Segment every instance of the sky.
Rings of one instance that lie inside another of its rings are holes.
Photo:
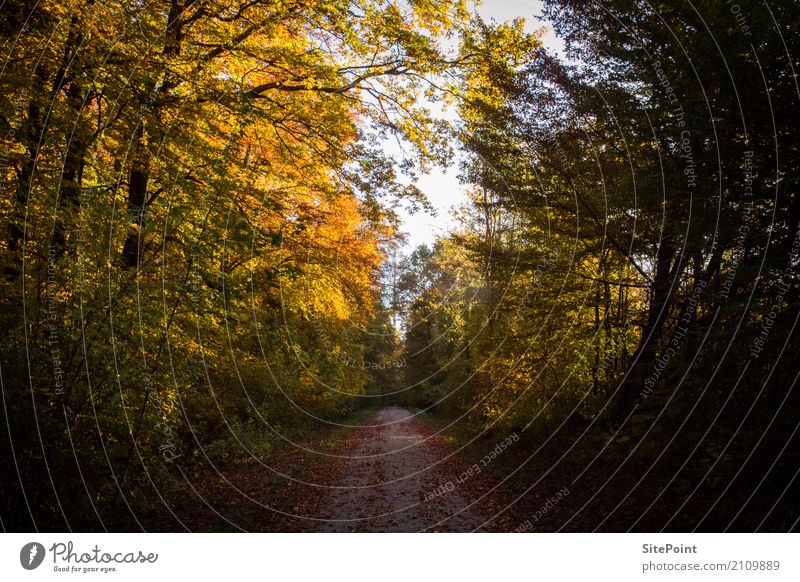
[[[407,233],[406,253],[421,244],[431,244],[437,236],[445,233],[452,224],[451,210],[466,201],[465,186],[459,183],[458,178],[457,158],[451,167],[446,170],[435,168],[430,173],[419,178],[417,185],[426,195],[436,211],[435,217],[421,210],[413,215],[404,210],[399,211],[403,222],[403,231]],[[533,0],[484,0],[476,11],[486,20],[493,19],[499,22],[511,20],[519,16],[526,20],[525,30],[532,32],[548,25],[544,22],[536,19],[542,13],[541,2]],[[550,29],[542,38],[544,46],[552,51],[561,52],[563,45]]]

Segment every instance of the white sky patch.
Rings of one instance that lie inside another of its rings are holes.
[[[436,217],[422,210],[413,215],[401,207],[399,214],[403,222],[403,230],[408,236],[405,252],[409,252],[416,246],[433,243],[437,236],[444,235],[453,224],[452,211],[467,200],[465,188],[458,180],[458,156],[453,161],[452,166],[446,170],[434,167],[430,173],[420,176],[417,185],[426,195],[436,212]],[[553,34],[545,22],[535,18],[542,15],[542,3],[534,0],[485,0],[477,9],[477,13],[486,20],[494,20],[498,22],[510,21],[518,17],[525,18],[525,31],[533,32],[544,27],[549,29],[542,39],[545,48],[558,54],[563,54],[563,42]],[[392,152],[399,151],[395,143],[386,143],[387,149]],[[456,112],[450,111],[443,117],[452,118]],[[433,111],[440,110],[438,104],[432,104]]]

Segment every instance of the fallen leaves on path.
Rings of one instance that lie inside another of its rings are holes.
[[[335,443],[322,455],[297,449],[282,452],[263,462],[254,459],[193,484],[190,488],[199,504],[181,517],[190,529],[205,531],[221,530],[334,532],[509,531],[518,525],[519,520],[507,514],[491,519],[509,504],[503,493],[481,467],[481,463],[467,461],[426,422],[404,408],[383,408]]]

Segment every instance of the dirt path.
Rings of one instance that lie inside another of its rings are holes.
[[[170,493],[170,505],[179,521],[170,521],[163,511],[153,515],[155,521],[146,529],[160,531],[236,531],[333,532],[512,531],[523,520],[512,510],[492,519],[505,508],[510,497],[495,484],[482,460],[470,461],[456,451],[456,446],[437,434],[434,424],[402,408],[390,407],[382,409],[362,422],[361,427],[346,432],[342,431],[329,442],[322,433],[308,439],[303,447],[288,447],[262,459],[253,458],[219,467],[206,467],[187,476],[185,483]]]
[[[363,428],[356,429],[333,452],[345,458],[327,460],[328,468],[318,473],[323,476],[317,483],[323,485],[315,499],[305,507],[306,514],[325,521],[307,522],[306,531],[335,532],[375,532],[466,531],[495,529],[501,525],[486,523],[501,505],[496,491],[473,503],[492,487],[479,463],[471,464],[453,453],[453,448],[436,435],[426,422],[414,416],[406,409],[391,407],[382,409],[365,422]]]

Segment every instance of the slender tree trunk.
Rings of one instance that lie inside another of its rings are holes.
[[[656,270],[651,289],[651,297],[639,344],[633,355],[633,365],[619,390],[616,406],[618,414],[625,415],[631,410],[644,387],[644,381],[654,365],[657,353],[663,334],[664,326],[672,301],[675,282],[680,276],[686,263],[670,242],[662,241],[657,253]]]
[[[137,127],[135,137],[135,155],[130,167],[128,190],[128,204],[127,209],[130,222],[130,228],[122,249],[121,258],[123,265],[128,268],[138,268],[141,263],[146,221],[145,213],[148,202],[147,195],[150,176],[150,160],[144,144],[145,120],[141,119]],[[172,0],[166,24],[162,54],[168,57],[179,56],[181,48],[184,6],[177,0]],[[176,82],[166,73],[159,86],[154,85],[151,93],[156,92],[162,96],[167,94]],[[148,107],[154,105],[147,102]]]

